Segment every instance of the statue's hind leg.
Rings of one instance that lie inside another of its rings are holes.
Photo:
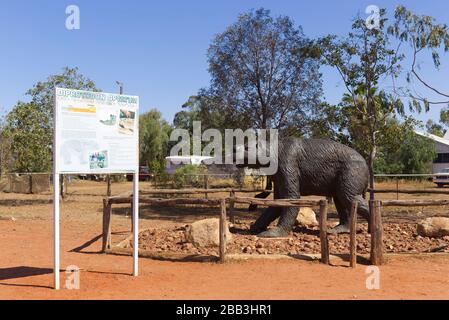
[[[369,222],[370,221],[369,216],[370,218],[368,203],[363,197],[359,195],[360,196],[355,196],[349,199],[339,199],[336,197],[334,198],[335,206],[336,206],[340,221],[339,225],[329,231],[329,233],[346,233],[350,232],[349,222],[349,218],[353,201],[357,201],[357,213],[364,218]]]
[[[362,196],[358,196],[354,199],[358,201],[358,211],[357,209],[358,214],[362,216],[368,223],[368,231],[370,234],[370,212],[369,208],[368,201],[364,199],[363,198]]]
[[[341,199],[337,197],[334,197],[334,203],[336,207],[339,217],[339,221],[340,219],[339,225],[333,228],[328,230],[328,233],[336,234],[339,233],[349,233],[350,229],[349,222],[349,216],[351,208],[351,201],[349,201],[345,199]]]
[[[358,214],[362,216],[368,223],[370,222],[370,218],[369,207],[368,202],[361,196],[357,196],[353,199],[356,200],[358,203],[358,211],[357,209]]]

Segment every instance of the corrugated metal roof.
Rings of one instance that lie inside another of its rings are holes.
[[[449,146],[449,139],[446,139],[429,133],[421,132],[415,130],[415,133],[419,135],[430,139],[442,144]]]

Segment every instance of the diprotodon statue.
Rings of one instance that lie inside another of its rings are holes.
[[[302,196],[314,195],[332,197],[339,216],[340,224],[329,231],[333,233],[340,233],[349,232],[349,216],[352,203],[355,199],[358,203],[358,213],[369,221],[369,211],[367,202],[362,197],[368,188],[369,174],[368,167],[363,157],[352,148],[339,143],[323,139],[301,139],[290,137],[279,139],[278,150],[278,170],[271,178],[274,183],[274,199],[298,199]],[[268,207],[251,227],[251,231],[261,237],[286,237],[294,226],[298,212],[298,208],[282,208]],[[277,226],[267,229],[278,217],[279,219]]]

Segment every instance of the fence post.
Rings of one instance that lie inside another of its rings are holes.
[[[357,263],[357,255],[356,249],[357,241],[356,243],[357,222],[357,214],[358,204],[355,200],[352,204],[351,208],[350,219],[350,267],[355,268]]]
[[[111,186],[112,188],[111,183],[112,185],[111,176],[109,173],[107,176],[107,197],[110,197],[112,193]]]
[[[235,191],[232,190],[230,194],[229,207],[229,214],[230,222],[233,224],[235,224],[235,220],[234,209],[235,204],[234,200],[235,196]]]
[[[383,264],[383,232],[381,212],[381,203],[379,200],[375,201],[370,200],[370,213],[371,227],[370,225],[371,232],[371,251],[370,258],[372,265],[378,266]]]
[[[329,264],[329,248],[328,243],[327,222],[327,216],[328,204],[327,200],[321,200],[320,203],[320,216],[319,223],[320,231],[321,253],[321,263],[325,264]]]
[[[33,194],[33,181],[32,174],[30,174],[28,175],[29,179],[29,184],[28,182],[29,190],[29,194]]]
[[[221,198],[220,203],[220,207],[221,211],[219,223],[219,247],[220,263],[224,263],[225,261],[226,249],[226,200]]]
[[[107,199],[103,199],[103,235],[102,240],[103,238],[102,247],[103,254],[106,250],[111,248],[111,224],[112,206],[111,202]]]
[[[207,191],[209,189],[209,181],[208,176],[206,173],[204,176],[204,189]],[[205,198],[208,199],[208,194],[207,192],[205,194]]]
[[[399,180],[397,176],[396,181],[396,199],[399,200]]]

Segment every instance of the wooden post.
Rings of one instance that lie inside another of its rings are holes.
[[[352,204],[351,208],[350,219],[350,267],[355,268],[356,268],[357,262],[357,254],[356,249],[357,241],[356,243],[357,222],[357,214],[358,204],[355,200]]]
[[[112,206],[111,202],[107,199],[103,199],[103,234],[102,251],[105,252],[106,250],[111,248],[111,224]]]
[[[111,186],[112,182],[111,179],[111,175],[108,174],[107,177],[107,197],[110,197],[112,194]]]
[[[370,201],[370,207],[371,229],[371,254],[370,256],[371,264],[377,266],[382,265],[383,261],[383,232],[381,212],[381,202],[377,200],[378,201]]]
[[[396,192],[397,200],[399,200],[399,180],[400,179],[396,178]]]
[[[219,225],[219,239],[220,263],[225,263],[226,247],[226,203],[225,199],[221,199],[220,202],[220,207],[221,211]]]
[[[204,176],[204,189],[207,190],[209,189],[209,181],[208,176],[206,173]],[[205,198],[208,199],[208,194],[207,191],[205,194]]]
[[[229,207],[229,214],[230,222],[233,224],[235,224],[235,220],[234,209],[235,204],[234,200],[235,196],[235,192],[233,191],[232,190],[230,194]]]
[[[327,223],[327,216],[328,204],[327,200],[321,200],[320,203],[320,218],[319,223],[320,231],[321,253],[321,263],[325,264],[329,264],[329,248],[328,244]]]
[[[28,183],[29,191],[28,189],[29,194],[33,194],[33,177],[32,179],[33,174],[26,175],[28,176]]]

